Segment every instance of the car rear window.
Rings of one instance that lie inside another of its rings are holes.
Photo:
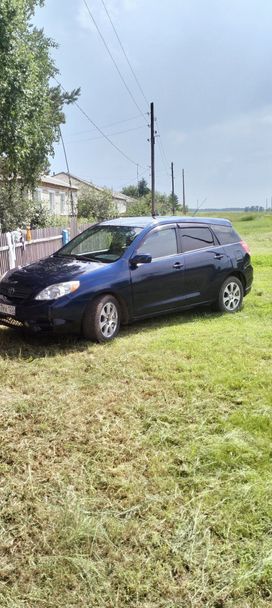
[[[212,228],[217,237],[220,244],[222,245],[229,244],[237,242],[241,240],[238,234],[234,229],[232,226],[220,225],[212,225]]]

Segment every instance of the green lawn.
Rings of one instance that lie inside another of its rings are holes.
[[[223,315],[201,310],[145,322],[122,329],[119,339],[108,345],[96,345],[70,338],[26,339],[6,328],[0,328],[1,434],[1,559],[0,606],[4,608],[137,608],[268,608],[272,602],[272,386],[271,378],[272,338],[271,318],[272,306],[272,217],[262,215],[245,222],[244,216],[236,216],[236,227],[251,247],[255,269],[254,288],[237,315]]]

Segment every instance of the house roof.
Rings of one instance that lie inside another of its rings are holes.
[[[69,179],[69,175],[70,175],[70,178],[79,182],[83,184],[91,187],[99,191],[103,192],[106,189],[97,186],[90,181],[84,179],[74,175],[75,174],[68,174],[67,172],[61,172],[57,174],[56,173],[55,177],[58,178],[58,176],[64,176],[66,177],[62,178],[66,180],[66,184]]]
[[[67,189],[67,185],[70,189],[70,185],[69,183],[54,176],[46,175],[42,175],[39,180],[40,183],[43,184],[45,183],[54,186],[61,186],[66,189]],[[73,190],[78,190],[78,187],[72,185],[71,188]]]
[[[104,192],[106,188],[103,188],[96,185],[92,182],[74,175],[75,174],[69,174],[71,178],[71,179],[75,180],[79,182],[84,185],[89,186],[100,192]],[[114,199],[128,203],[129,202],[134,202],[136,199],[119,192],[112,192],[112,195]],[[55,177],[61,176],[65,176],[64,180],[65,179],[68,180],[68,173],[66,172],[57,173]]]
[[[122,193],[117,192],[112,192],[112,194],[113,198],[121,201],[128,202],[135,202],[136,200],[135,198],[128,196]]]

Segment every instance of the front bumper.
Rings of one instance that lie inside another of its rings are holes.
[[[61,298],[62,302],[57,301],[51,302],[41,302],[33,300],[26,302],[20,302],[8,299],[4,296],[0,296],[0,303],[15,307],[15,314],[11,315],[6,313],[0,312],[0,324],[11,327],[19,327],[31,330],[36,333],[42,332],[45,333],[57,331],[59,332],[80,333],[82,316],[84,311],[84,306],[73,303],[69,298]]]

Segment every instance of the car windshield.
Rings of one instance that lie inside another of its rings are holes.
[[[131,226],[123,226],[102,225],[89,228],[75,238],[60,250],[57,254],[59,256],[72,256],[80,259],[92,261],[98,261],[106,263],[112,263],[119,259],[132,242],[137,235],[141,232],[143,228]]]

